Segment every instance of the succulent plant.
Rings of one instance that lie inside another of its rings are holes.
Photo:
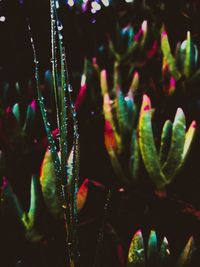
[[[63,218],[64,214],[63,215],[62,201],[60,198],[59,185],[57,185],[57,182],[54,167],[52,158],[51,153],[49,150],[47,150],[44,157],[41,168],[40,180],[41,186],[42,191],[45,203],[50,212],[58,219],[59,218]],[[79,189],[77,193],[77,208],[78,212],[82,209],[87,198],[88,192],[88,181],[86,178],[82,184]],[[71,178],[69,179],[72,179],[72,153],[71,153],[68,159],[68,163],[70,167],[69,174]]]
[[[43,238],[42,234],[38,232],[36,225],[36,224],[38,217],[38,212],[40,208],[40,204],[41,200],[40,201],[39,184],[39,180],[37,176],[33,175],[31,180],[30,199],[30,204],[28,212],[25,212],[22,207],[20,202],[16,194],[15,194],[11,185],[5,177],[4,176],[3,181],[1,189],[1,198],[3,199],[3,203],[1,203],[1,207],[2,209],[6,202],[7,203],[11,203],[12,208],[14,209],[17,216],[17,219],[21,224],[24,230],[25,235],[27,239],[33,242],[37,242]]]
[[[126,95],[122,92],[120,80],[120,76],[118,68],[116,63],[114,73],[113,89],[112,92],[109,92],[107,79],[107,74],[106,70],[102,70],[100,78],[101,82],[101,87],[103,98],[103,110],[105,118],[105,145],[108,152],[110,156],[112,164],[115,170],[117,175],[122,179],[124,183],[130,183],[132,179],[136,179],[138,174],[139,162],[140,155],[139,148],[136,136],[137,114],[137,109],[134,103],[134,94],[137,89],[138,83],[138,74],[136,73],[134,74],[132,82],[127,94]],[[129,149],[128,156],[130,155],[128,167],[130,166],[131,171],[128,174],[131,178],[126,177],[122,166],[120,161],[120,157],[125,153],[127,153],[127,149]]]
[[[199,74],[198,63],[198,49],[191,39],[191,35],[189,31],[187,33],[187,38],[183,42],[179,42],[176,47],[175,55],[172,54],[169,41],[168,36],[164,28],[163,28],[161,32],[161,48],[163,56],[162,72],[163,80],[164,84],[165,84],[164,88],[164,92],[169,95],[173,93],[176,87],[176,82],[180,80],[180,79],[184,77],[183,81],[184,81],[183,87],[188,86],[193,82],[198,79]]]
[[[151,117],[152,119],[152,113],[151,102],[148,96],[144,94],[139,118],[139,142],[141,153],[144,163],[146,169],[149,175],[158,189],[162,189],[163,188],[172,181],[174,177],[177,173],[184,165],[186,159],[190,150],[193,139],[195,135],[196,129],[196,123],[194,120],[191,124],[187,132],[185,132],[186,124],[185,120],[185,116],[181,108],[178,108],[175,117],[173,124],[168,119],[164,124],[162,132],[160,149],[158,154],[153,135]]]
[[[185,246],[180,255],[176,261],[175,265],[173,265],[170,249],[170,245],[166,237],[163,238],[162,243],[158,242],[157,236],[155,231],[151,230],[147,243],[147,246],[145,246],[145,242],[141,230],[138,230],[134,235],[131,242],[128,254],[127,267],[135,266],[139,267],[148,266],[155,266],[159,267],[166,266],[176,266],[174,267],[190,266],[191,259],[194,255],[195,247],[194,238],[191,236]]]
[[[142,66],[150,59],[156,54],[158,48],[158,44],[157,40],[151,41],[151,35],[153,35],[151,29],[148,24],[148,23],[145,19],[141,25],[137,33],[135,33],[131,23],[124,27],[120,27],[117,24],[116,30],[116,34],[113,38],[109,37],[108,40],[108,50],[110,54],[111,58],[119,64],[125,66],[127,65],[133,68]]]

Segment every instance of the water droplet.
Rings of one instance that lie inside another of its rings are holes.
[[[5,22],[6,19],[5,16],[0,16],[0,22]]]
[[[69,84],[68,89],[68,91],[71,92],[74,90],[72,88]]]
[[[59,31],[61,31],[63,28],[63,26],[61,22],[58,22],[57,25]]]
[[[109,0],[101,0],[101,1],[105,7],[108,7],[110,3],[109,4]]]
[[[71,7],[75,6],[74,5],[74,0],[68,0],[67,4]]]

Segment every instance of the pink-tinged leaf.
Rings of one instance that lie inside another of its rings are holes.
[[[161,48],[166,61],[168,65],[169,69],[171,73],[177,81],[180,78],[181,76],[176,66],[176,63],[174,58],[171,52],[171,49],[169,44],[168,37],[166,31],[162,31],[161,36]]]
[[[148,51],[147,55],[147,59],[152,59],[150,58],[154,57],[158,50],[159,46],[158,47],[158,43],[159,42],[155,41],[154,42],[151,49]]]
[[[81,87],[75,102],[75,109],[78,110],[80,108],[84,101],[86,96],[87,89],[87,85],[85,82]]]
[[[139,144],[142,157],[145,167],[150,177],[156,186],[159,190],[164,188],[164,187],[167,182],[166,178],[161,168],[157,151],[155,144],[152,127],[151,117],[152,117],[151,107],[151,103],[149,97],[146,95],[144,95],[140,113],[139,122]]]
[[[62,215],[62,209],[61,200],[59,196],[58,186],[57,184],[58,182],[56,178],[53,161],[52,158],[51,153],[47,148],[41,168],[40,179],[41,187],[45,203],[49,211],[56,217],[61,217]]]
[[[117,142],[115,136],[114,131],[112,127],[110,122],[106,120],[105,123],[104,129],[105,145],[106,146],[108,153],[111,150],[117,151],[118,147],[117,146]]]
[[[165,57],[163,57],[162,64],[162,73],[163,79],[166,75],[167,74],[169,73],[169,66],[168,65]]]
[[[144,244],[142,234],[140,230],[136,232],[136,233],[133,237],[131,242],[129,250],[128,255],[127,267],[145,267],[145,259]]]
[[[42,163],[40,177],[40,182],[43,195],[45,203],[48,209],[55,217],[60,218],[63,216],[63,212],[62,205],[60,197],[59,184],[56,177],[52,158],[51,153],[48,149],[45,154],[44,159]],[[79,189],[77,193],[77,209],[78,211],[82,209],[86,201],[88,193],[88,188],[89,182],[86,178],[83,183]],[[71,153],[68,159],[68,162],[71,161],[71,157],[72,153]],[[70,168],[69,170],[69,174],[71,172]]]
[[[149,97],[145,94],[143,96],[141,108],[141,113],[144,111],[151,110],[151,102]]]
[[[142,33],[141,47],[143,48],[145,45],[147,38],[148,29],[148,25],[146,20],[145,19],[142,23],[141,27]]]
[[[31,103],[30,105],[33,110],[36,111],[36,100],[34,99]]]
[[[78,211],[82,210],[82,209],[84,206],[88,195],[89,185],[89,180],[87,179],[85,179],[81,185],[78,191],[77,196],[77,209]]]
[[[169,87],[168,94],[171,95],[173,94],[176,88],[176,80],[172,77],[170,77]]]

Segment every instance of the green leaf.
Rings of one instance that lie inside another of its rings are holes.
[[[187,78],[190,76],[191,68],[191,42],[190,33],[188,30],[187,34],[186,49],[186,53],[184,67],[184,73]]]
[[[12,112],[19,124],[20,122],[20,108],[18,103],[17,103],[13,105]]]
[[[130,163],[131,175],[134,181],[138,179],[139,178],[140,162],[140,152],[138,139],[136,130],[134,129],[133,129],[131,141],[131,152]]]
[[[34,120],[35,116],[35,101],[34,99],[30,105],[28,105],[26,113],[26,118],[24,123],[23,130],[26,130],[29,124],[29,122]]]
[[[150,177],[153,181],[157,188],[159,189],[163,188],[167,181],[161,169],[157,151],[154,140],[151,121],[151,103],[149,97],[146,95],[144,95],[139,119],[139,142],[141,153],[144,163],[146,169]]]
[[[164,125],[162,131],[161,139],[161,143],[159,153],[159,159],[161,166],[163,165],[165,161],[166,161],[170,146],[172,131],[172,122],[169,120],[167,120]]]
[[[126,53],[129,48],[132,44],[134,39],[134,31],[132,26],[130,25],[125,26],[127,27],[120,28],[118,24],[116,26],[116,35],[115,50],[116,50],[118,54],[122,55]]]
[[[171,260],[169,246],[168,241],[165,236],[163,240],[164,241],[162,241],[159,253],[159,267],[168,267],[172,266],[170,264],[170,258]]]
[[[136,114],[136,109],[134,104],[134,100],[132,94],[132,93],[130,90],[127,95],[126,95],[124,99],[127,112],[127,122],[129,130],[131,130],[133,128],[136,115],[135,112]]]
[[[176,51],[176,60],[177,64],[179,67],[180,71],[184,74],[186,78],[189,78],[192,74],[196,68],[198,61],[198,51],[197,47],[192,41],[190,36],[190,32],[188,30],[187,35],[187,39],[180,44],[180,42],[177,46]]]
[[[36,242],[42,239],[43,237],[43,235],[38,232],[36,228],[36,223],[38,216],[40,198],[39,191],[39,178],[36,176],[32,176],[31,183],[31,192],[30,205],[28,213],[24,212],[22,218],[22,222],[25,228],[25,232],[26,236],[27,239],[33,242]]]
[[[169,69],[171,73],[177,81],[180,78],[181,76],[176,66],[175,60],[171,52],[171,51],[168,39],[167,33],[164,31],[162,31],[161,40],[161,48],[166,61],[169,67]]]
[[[183,150],[182,159],[182,164],[181,164],[182,166],[185,162],[188,156],[191,149],[192,144],[194,140],[196,133],[196,121],[192,121],[192,122],[187,132],[185,137],[185,141]]]
[[[39,185],[39,181],[38,177],[34,176],[33,176],[31,180],[31,194],[30,205],[29,210],[27,216],[24,217],[23,221],[26,228],[28,230],[32,229],[34,227],[36,219],[39,206],[39,191],[38,187]]]
[[[148,25],[146,20],[145,19],[142,23],[141,28],[143,33],[140,45],[141,45],[141,48],[144,48],[147,41],[148,29]]]
[[[172,129],[172,134],[171,143],[169,151],[166,162],[163,165],[162,170],[166,177],[169,183],[173,179],[179,168],[180,163],[181,165],[183,149],[185,141],[185,127],[186,129],[185,120],[185,116],[181,108],[178,108],[175,117]]]
[[[128,112],[125,99],[124,100],[124,95],[118,86],[117,93],[117,116],[119,127],[120,132],[122,136],[126,134],[129,128],[131,122],[129,122],[128,117]]]
[[[151,230],[148,242],[147,253],[147,257],[148,265],[151,266],[156,266],[158,254],[158,252],[157,237],[155,231]]]
[[[135,96],[137,89],[138,91],[140,77],[138,72],[136,72],[138,71],[134,72],[131,84],[129,90],[129,92],[132,92],[133,97]]]
[[[192,256],[195,250],[195,245],[193,237],[191,236],[188,241],[180,256],[178,260],[177,267],[184,267],[188,266],[188,265],[190,262],[192,258]]]
[[[108,93],[108,87],[107,78],[107,74],[106,70],[102,70],[100,74],[100,82],[102,94],[103,95],[106,93]]]
[[[145,261],[144,244],[142,234],[140,230],[138,231],[137,231],[135,235],[134,235],[132,240],[130,246],[129,250],[128,255],[127,267],[145,267]]]
[[[59,194],[58,188],[57,186],[58,180],[56,177],[54,166],[51,153],[49,150],[47,150],[44,157],[42,164],[40,178],[41,187],[45,203],[50,212],[56,217],[61,217],[63,213],[62,208],[62,203]]]
[[[21,223],[22,221],[23,215],[24,213],[20,203],[17,196],[16,195],[13,191],[12,187],[8,181],[7,181],[5,177],[4,180],[4,185],[5,183],[4,188],[3,195],[11,201],[12,205],[14,208],[16,212],[17,217]]]

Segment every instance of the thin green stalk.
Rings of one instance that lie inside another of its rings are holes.
[[[61,174],[60,161],[57,152],[56,144],[55,143],[50,127],[50,123],[48,122],[47,113],[46,108],[45,110],[44,99],[42,95],[41,96],[39,77],[39,72],[38,65],[39,63],[37,59],[36,52],[32,36],[31,31],[30,25],[28,23],[28,28],[30,36],[31,45],[32,45],[33,54],[35,69],[35,77],[37,92],[38,96],[38,100],[41,112],[44,123],[45,129],[46,131],[49,144],[49,148],[51,152],[54,164],[54,165],[56,176],[60,181],[61,179]]]
[[[58,100],[59,94],[58,89],[59,83],[58,85],[58,80],[57,61],[57,56],[56,37],[56,28],[55,9],[55,1],[53,0],[54,1],[50,1],[50,5],[51,23],[51,58],[52,70],[53,88],[55,101],[57,120],[57,122],[59,130],[61,130],[60,127],[60,122],[59,105]]]
[[[61,153],[61,160],[59,159],[55,142],[53,138],[48,120],[43,98],[40,91],[38,64],[37,58],[32,36],[31,37],[31,42],[34,56],[36,85],[38,94],[38,99],[49,143],[49,148],[52,154],[53,162],[58,183],[58,189],[60,194],[62,206],[64,210],[64,214],[67,236],[67,247],[69,258],[69,263],[70,267],[74,267],[76,265],[78,252],[77,245],[77,233],[76,229],[77,225],[77,218],[76,195],[78,188],[78,178],[79,150],[78,143],[79,145],[78,127],[77,125],[75,109],[71,99],[71,92],[66,65],[65,53],[62,42],[62,36],[59,30],[58,25],[57,11],[55,5],[55,0],[50,0],[51,14],[51,26],[52,72],[54,93],[56,108],[57,122],[60,134],[59,142]],[[72,180],[72,186],[69,178],[67,158],[68,152],[68,145],[67,141],[68,133],[67,129],[68,127],[67,121],[70,114],[72,114],[74,128],[73,153]],[[56,37],[58,36],[61,73],[61,91],[59,94],[58,87],[59,82],[58,75],[57,56]],[[29,27],[30,36],[31,35],[30,26]]]
[[[66,210],[67,234],[67,241],[69,252],[70,262],[76,263],[78,259],[77,236],[77,213],[76,196],[78,189],[78,180],[79,148],[79,143],[78,128],[77,124],[75,108],[71,96],[72,89],[69,80],[69,75],[68,75],[65,50],[63,46],[63,38],[61,33],[59,29],[57,14],[55,9],[55,15],[57,23],[57,29],[59,45],[60,56],[61,74],[61,92],[60,96],[61,118],[60,146],[61,148],[61,169],[63,174],[63,178],[62,182],[63,188],[67,188],[65,195],[68,212]],[[72,150],[73,156],[72,171],[71,175],[69,172],[69,168],[67,162],[68,147],[67,142],[67,113],[72,114],[73,126],[73,134],[74,132]],[[68,95],[68,101],[66,100]],[[72,179],[70,180],[70,175]]]

